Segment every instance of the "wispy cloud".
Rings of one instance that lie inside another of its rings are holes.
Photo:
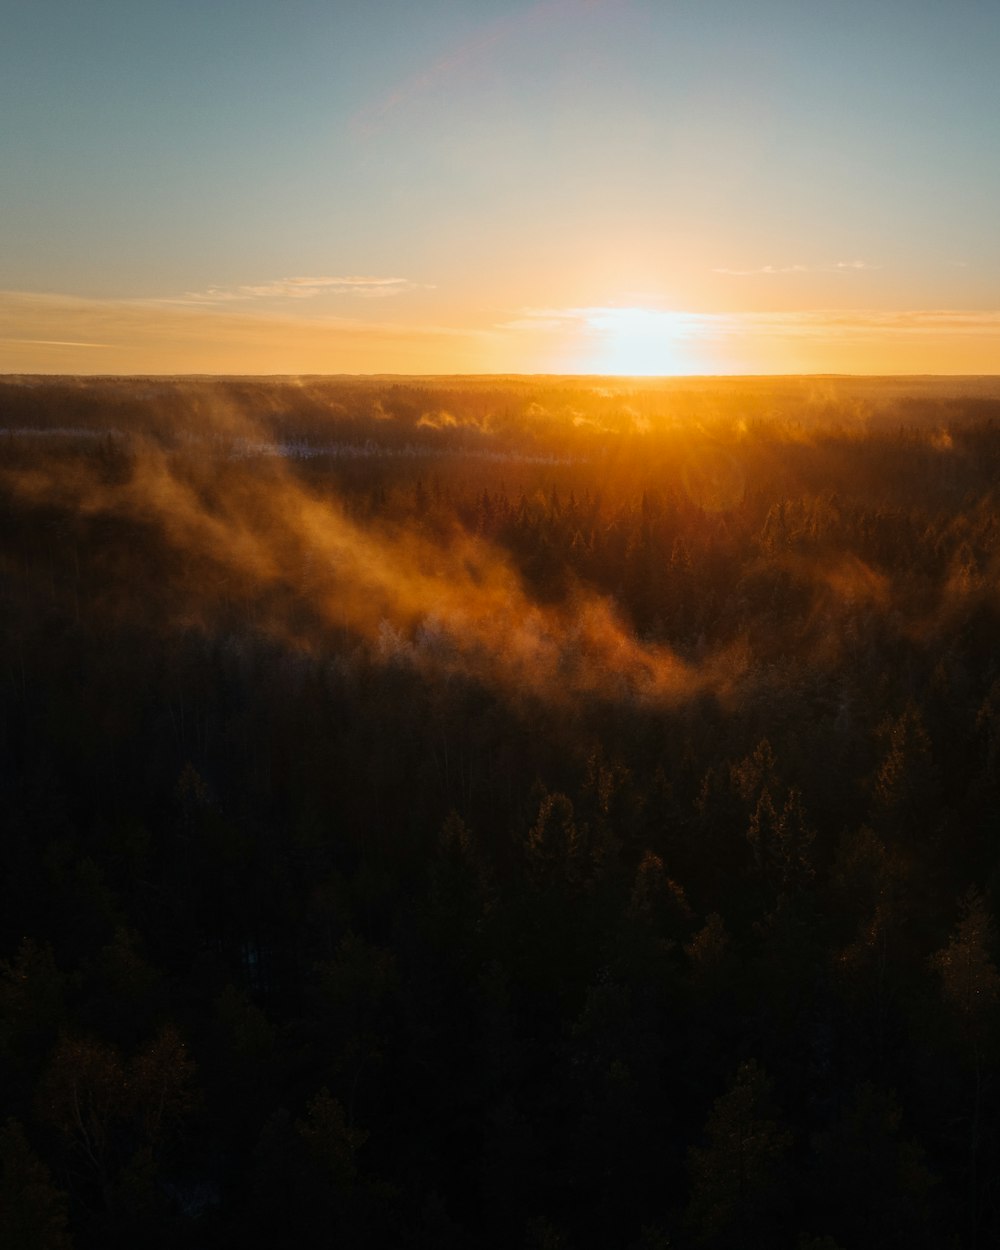
[[[676,372],[759,372],[996,373],[1000,350],[1000,309],[853,309],[710,313],[651,307],[604,306],[526,307],[496,324],[433,324],[420,320],[335,316],[299,301],[189,302],[183,306],[150,300],[88,299],[66,295],[0,291],[0,373],[288,373],[643,372],[638,366],[646,358]]]
[[[711,322],[713,315],[650,307],[630,307],[614,305],[523,308],[516,317],[498,324],[495,328],[499,330],[540,332],[582,329],[602,332],[612,327],[622,332],[636,334],[664,331],[677,335],[690,331],[700,331],[706,323]]]
[[[496,324],[495,329],[502,331],[524,331],[529,332],[562,330],[579,319],[573,314],[579,310],[537,310],[525,309],[519,316]]]
[[[995,373],[1000,349],[1000,310],[931,309],[914,310],[828,309],[713,313],[616,306],[523,308],[518,316],[494,327],[516,343],[549,343],[550,358],[559,362],[559,372],[637,373],[701,373]]]
[[[789,274],[860,271],[878,270],[882,266],[859,260],[847,260],[824,265],[808,265],[802,264],[780,265],[767,264],[762,266],[750,268],[714,267],[711,272],[732,276],[778,275]]]
[[[932,309],[918,310],[834,311],[809,314],[796,314],[803,324],[814,323],[817,327],[824,326],[845,330],[903,334],[1000,335],[1000,310],[980,310]]]
[[[112,344],[89,341],[82,341],[47,339],[15,337],[1,337],[0,343],[9,344],[20,344],[28,346],[38,346],[107,349],[114,348]]]
[[[906,335],[1000,335],[1000,310],[921,309],[915,310],[827,309],[766,312],[703,313],[650,309],[624,309],[615,307],[526,310],[523,319],[538,328],[550,322],[554,327],[582,322],[600,329],[608,321],[629,326],[629,316],[635,316],[639,327],[660,325],[672,333],[686,332],[701,337],[716,335],[722,337],[745,335],[807,335],[828,336],[832,334],[865,336]]]
[[[474,328],[395,320],[322,315],[294,300],[281,306],[260,302],[94,299],[62,294],[0,291],[0,372],[239,373],[311,373],[446,372],[476,369],[485,333]]]
[[[809,267],[802,265],[775,266],[769,264],[754,268],[746,268],[714,267],[712,272],[726,275],[739,276],[766,275],[809,272]]]
[[[324,295],[345,295],[364,298],[385,298],[418,289],[418,285],[405,278],[349,275],[288,277],[257,284],[248,284],[231,287],[212,286],[201,292],[187,292],[184,296],[158,301],[171,303],[220,304],[247,302],[259,300],[309,300]]]

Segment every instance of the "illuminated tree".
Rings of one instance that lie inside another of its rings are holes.
[[[876,773],[874,787],[874,812],[876,819],[888,833],[911,840],[918,834],[927,830],[930,815],[938,810],[939,788],[937,771],[932,753],[930,740],[919,708],[911,701],[898,717],[882,726],[881,732],[885,746],[884,755]]]
[[[773,1116],[769,1105],[770,1082],[754,1060],[741,1065],[729,1090],[715,1101],[705,1127],[706,1146],[692,1147],[689,1153],[692,1187],[687,1217],[700,1243],[715,1247],[739,1247],[767,1244],[767,1235],[783,1199],[785,1164],[792,1140],[791,1135]]]
[[[525,845],[531,874],[539,883],[562,879],[573,884],[579,883],[586,871],[586,830],[581,830],[575,820],[573,804],[565,794],[553,793],[543,797],[536,821],[528,833]]]
[[[775,893],[780,904],[800,894],[812,881],[814,874],[810,851],[815,834],[807,821],[798,789],[790,790],[779,813],[768,789],[761,791],[747,834],[758,870]]]
[[[979,890],[971,889],[961,901],[961,918],[952,935],[947,946],[933,956],[932,964],[940,974],[942,994],[956,1012],[971,1046],[976,1050],[983,1045],[988,1027],[995,1023],[997,1003],[1000,998],[1000,975],[990,953],[996,939],[995,927],[986,907],[985,901]]]

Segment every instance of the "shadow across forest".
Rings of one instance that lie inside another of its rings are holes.
[[[988,1245],[998,1237],[1000,979],[995,931],[1000,740],[1000,383],[995,379],[604,379],[550,378],[54,379],[0,378],[0,1091],[11,1116],[0,1131],[0,1240],[25,1227],[44,1245],[277,1245],[571,1247]]]

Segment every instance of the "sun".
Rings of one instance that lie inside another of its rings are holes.
[[[680,313],[632,307],[606,307],[588,310],[585,324],[594,342],[589,361],[594,372],[627,376],[654,376],[683,374],[691,371],[691,356],[685,345],[691,334],[690,318]]]

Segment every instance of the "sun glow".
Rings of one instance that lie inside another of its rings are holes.
[[[637,308],[609,308],[590,309],[585,323],[596,340],[591,358],[591,367],[596,373],[632,376],[676,375],[692,372],[692,356],[690,340],[696,329],[692,318],[681,313]]]

